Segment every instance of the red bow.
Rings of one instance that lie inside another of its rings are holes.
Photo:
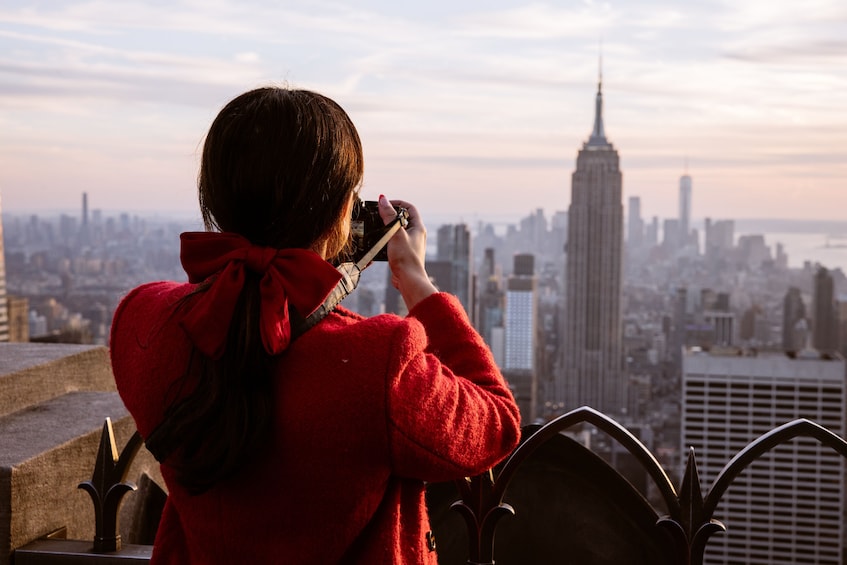
[[[201,232],[181,233],[181,261],[191,283],[199,283],[218,273],[206,291],[195,296],[180,324],[198,349],[213,359],[219,359],[225,348],[226,338],[237,301],[244,284],[245,268],[262,275],[260,282],[260,333],[265,350],[273,356],[287,349],[291,339],[291,330],[289,318],[289,301],[305,318],[320,306],[342,277],[341,273],[313,251],[302,249],[277,249],[254,245],[244,237],[233,233]]]

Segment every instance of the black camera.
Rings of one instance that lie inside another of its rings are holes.
[[[389,226],[385,225],[378,211],[378,202],[358,200],[354,203],[351,222],[351,258],[353,262],[357,262],[371,250],[388,230]],[[400,223],[405,227],[405,219],[409,217],[405,208],[394,206]],[[387,246],[383,246],[374,257],[373,261],[387,261]]]

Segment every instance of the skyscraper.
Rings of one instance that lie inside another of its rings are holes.
[[[636,196],[629,197],[628,216],[628,233],[627,242],[630,252],[636,251],[642,247],[644,236],[644,223],[641,214],[641,204],[640,197]]]
[[[798,329],[802,329],[805,334],[805,319],[806,315],[804,302],[799,288],[795,287],[790,287],[786,293],[783,302],[783,307],[782,346],[784,351],[789,352],[796,352],[801,350],[807,345],[804,340],[798,339]],[[803,328],[798,328],[797,325],[802,320],[804,321]]]
[[[823,359],[818,356],[791,358],[783,354],[763,353],[753,356],[729,352],[723,355],[701,352],[688,352],[684,357],[681,451],[694,447],[702,485],[711,485],[724,466],[750,442],[778,426],[797,418],[807,418],[840,435],[844,433],[845,368],[843,359]],[[838,565],[842,563],[843,531],[841,511],[845,493],[842,456],[812,438],[801,438],[780,445],[755,461],[736,478],[719,503],[714,517],[727,525],[728,533],[715,535],[709,541],[705,562],[716,565],[741,563],[755,565],[812,563]]]
[[[536,368],[537,342],[537,282],[534,272],[534,256],[530,254],[515,254],[513,273],[508,279],[505,302],[504,324],[505,340],[503,371],[512,388],[521,411],[522,419],[526,422],[532,422],[537,414],[537,392],[538,388]]]
[[[79,235],[79,240],[82,245],[90,245],[91,241],[91,230],[89,224],[89,214],[87,193],[83,192],[82,197],[82,210],[81,223]]]
[[[685,174],[680,178],[679,185],[679,248],[687,247],[690,238],[691,226],[690,222],[691,218],[692,180],[691,176]]]
[[[8,310],[6,288],[5,261],[4,259],[5,255],[3,241],[2,218],[2,206],[0,206],[0,342],[8,342],[10,338]]]
[[[495,248],[485,248],[484,257],[479,273],[478,303],[476,307],[476,319],[477,329],[487,343],[493,348],[493,328],[497,327],[502,328],[503,324],[504,302],[504,296],[497,271],[495,260]]]
[[[83,192],[82,197],[82,218],[81,220],[83,229],[88,229],[88,204],[87,193]]]
[[[813,329],[812,336],[814,348],[823,353],[833,352],[838,349],[838,327],[837,322],[833,279],[826,268],[820,266],[814,278]]]
[[[719,220],[714,222],[709,218],[705,218],[705,236],[704,253],[708,259],[716,259],[725,257],[734,245],[734,220]]]
[[[617,413],[626,405],[622,366],[621,292],[623,211],[621,198],[622,182],[618,153],[605,135],[602,113],[602,74],[596,97],[594,126],[591,136],[578,153],[576,167],[572,177],[572,191],[569,215],[566,274],[564,341],[560,366],[560,384],[557,388],[557,402],[563,402],[566,408],[588,405],[610,413]]]
[[[436,260],[450,265],[450,280],[448,285],[439,286],[441,289],[456,294],[469,316],[473,313],[472,279],[470,275],[471,253],[471,236],[466,224],[444,224],[437,229],[436,250]]]

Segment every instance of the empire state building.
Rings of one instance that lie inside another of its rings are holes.
[[[622,180],[618,153],[605,136],[603,120],[602,74],[596,97],[594,126],[591,136],[578,153],[575,171],[572,175],[572,192],[568,218],[564,339],[557,392],[566,409],[588,405],[610,414],[618,414],[626,405],[623,371],[621,313],[623,211],[622,206]]]

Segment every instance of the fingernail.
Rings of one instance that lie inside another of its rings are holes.
[[[378,198],[379,201],[381,201],[385,199],[385,196],[382,194],[380,194]]]

